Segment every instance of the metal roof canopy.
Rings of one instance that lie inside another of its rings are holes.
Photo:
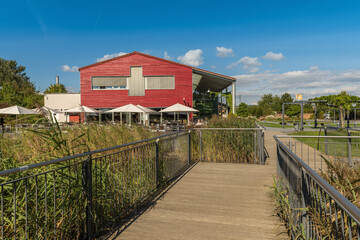
[[[300,130],[302,130],[304,129],[303,125],[304,125],[303,117],[304,111],[303,113],[304,104],[311,103],[315,103],[315,112],[314,117],[315,115],[314,127],[317,128],[317,103],[325,103],[328,101],[324,100],[300,100],[302,101],[297,101],[293,102],[285,103],[282,104],[282,128],[284,128],[284,121],[285,109],[285,105],[291,105],[296,104],[301,106],[301,119]]]
[[[203,70],[194,68],[193,73],[201,75],[202,77],[196,89],[197,91],[201,92],[205,92],[210,89],[212,91],[219,92],[225,89],[233,84],[236,80],[231,79],[225,76],[222,76],[218,74],[214,74]]]

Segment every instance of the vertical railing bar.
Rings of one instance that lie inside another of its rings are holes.
[[[45,228],[44,230],[45,238],[47,238],[47,173],[45,173]]]
[[[2,228],[1,233],[2,239],[4,239],[4,205],[3,203],[4,199],[3,201],[4,197],[4,187],[2,184],[1,189],[1,230]]]
[[[14,193],[13,191],[13,196],[14,206],[13,204],[14,210],[14,222],[13,226],[14,230],[14,238],[15,240],[17,239],[17,235],[16,230],[17,232],[16,225],[16,182],[14,182],[13,185]]]
[[[317,150],[313,149],[314,155],[314,160],[313,158],[314,162],[314,169],[316,172],[316,151]]]
[[[28,192],[27,194],[28,190],[27,187],[28,183],[28,179],[27,178],[23,181],[25,181],[25,221],[26,219],[25,225],[26,223],[25,228],[25,237],[27,240],[29,236],[28,235],[28,200],[27,202],[28,198]]]
[[[54,204],[53,202],[54,206],[54,238],[56,238],[56,186],[55,188],[56,183],[55,179],[56,175],[55,171],[53,171],[53,194],[54,194],[53,198]]]
[[[36,203],[35,201],[36,208],[35,206],[36,212],[36,221],[35,219],[36,225],[36,236],[38,236],[38,178],[36,174],[35,179],[35,197]]]
[[[334,201],[335,218],[335,222],[336,230],[337,231],[339,230],[339,226],[338,213],[338,203],[337,205],[336,201]]]
[[[64,204],[65,206],[64,201],[64,191],[63,184],[64,186],[63,179],[64,172],[62,167],[61,172],[61,203],[62,207],[61,212],[61,218],[64,219],[64,206],[65,208]],[[60,233],[62,233],[63,227],[62,228],[63,224],[62,222],[60,225]],[[63,234],[60,235],[63,236]],[[64,223],[64,220],[63,221]]]
[[[118,165],[117,173],[116,173],[118,177],[118,181],[119,181],[117,185],[117,194],[119,208],[120,206],[122,209],[121,199],[121,193],[120,186],[122,186],[122,182],[121,179],[122,175],[120,161],[120,153],[118,153],[116,154],[117,158],[116,157]]]
[[[200,163],[202,160],[202,152],[203,148],[202,135],[202,131],[200,128]]]
[[[342,233],[341,231],[342,235],[342,239],[345,239],[345,233],[344,218],[344,213],[343,209],[340,209],[341,213],[341,225]]]
[[[352,240],[352,220],[348,214],[348,218],[347,216],[348,220],[348,224],[349,236],[349,240]]]

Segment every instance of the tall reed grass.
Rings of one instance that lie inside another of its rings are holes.
[[[259,149],[258,142],[260,136],[258,131],[254,130],[198,130],[193,132],[192,138],[193,152],[194,159],[210,162],[222,162],[245,163],[258,163],[259,159],[257,153]],[[255,120],[249,119],[238,118],[234,116],[229,116],[226,120],[216,116],[211,119],[206,127],[209,128],[256,128]],[[200,133],[201,131],[202,151],[200,149]]]

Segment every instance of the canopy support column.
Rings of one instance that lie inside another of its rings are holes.
[[[114,114],[116,113],[112,112],[112,123],[114,124],[115,123],[114,118]]]
[[[120,124],[122,125],[123,124],[122,121],[122,112],[120,112]]]
[[[237,109],[235,109],[236,103],[236,81],[232,83],[232,113],[235,114],[235,110]]]

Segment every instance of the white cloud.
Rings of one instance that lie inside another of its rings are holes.
[[[281,53],[275,53],[271,51],[269,52],[268,52],[263,56],[262,57],[263,59],[268,60],[272,60],[277,61],[281,60],[285,58],[283,54]]]
[[[70,67],[69,65],[63,65],[62,67],[61,65],[61,70],[65,72],[77,72],[79,71],[79,67],[78,66],[74,66]]]
[[[221,47],[216,47],[217,52],[216,56],[223,58],[227,57],[231,57],[234,56],[233,49],[229,48]]]
[[[217,67],[213,65],[214,66],[210,66],[210,68],[215,69]]]
[[[316,66],[313,66],[306,70],[299,70],[280,73],[272,72],[268,72],[253,74],[247,74],[234,76],[237,80],[238,89],[241,90],[240,95],[242,95],[242,100],[248,103],[257,102],[264,93],[271,93],[280,95],[287,92],[293,95],[298,94],[302,94],[304,99],[307,99],[319,96],[333,94],[337,94],[344,90],[353,95],[359,96],[360,90],[360,85],[355,84],[360,82],[360,70],[349,69],[345,71],[323,70]]]
[[[202,57],[203,52],[201,49],[198,49],[194,50],[189,50],[184,56],[180,56],[176,59],[179,61],[184,64],[185,64],[197,67],[203,64],[203,55]]]
[[[246,56],[236,62],[231,64],[228,66],[226,67],[229,69],[236,67],[237,65],[241,63],[242,64],[244,69],[249,72],[252,73],[258,72],[260,70],[259,66],[263,65],[258,61],[258,57],[254,57],[254,58]]]
[[[166,50],[164,53],[164,59],[171,60],[173,60],[173,57],[170,56]]]
[[[100,58],[97,58],[96,62],[100,62],[106,60],[116,57],[126,54],[125,52],[117,52],[119,53],[107,54]]]

